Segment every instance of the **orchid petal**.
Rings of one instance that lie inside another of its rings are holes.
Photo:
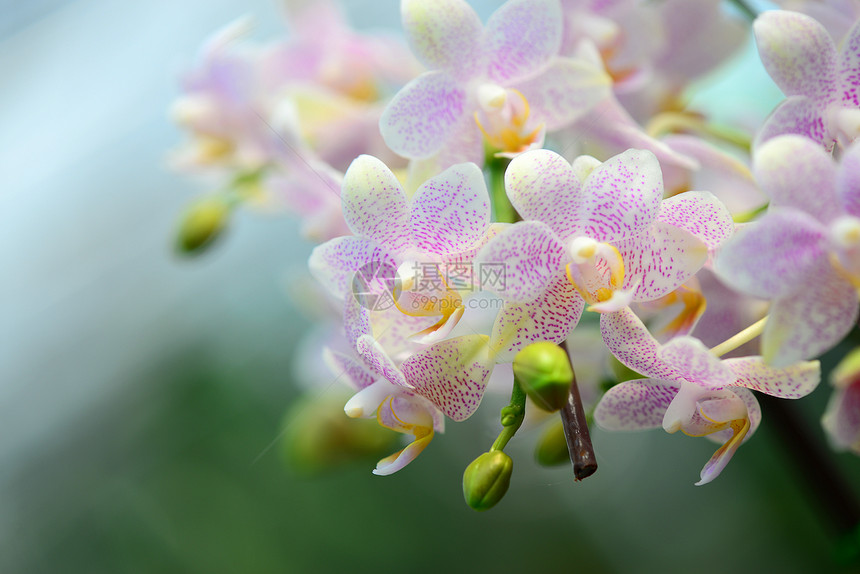
[[[424,251],[438,255],[443,255],[460,252],[470,247],[481,239],[490,223],[490,200],[481,170],[474,164],[460,164],[450,168],[423,184],[413,197],[410,221],[414,246]]]
[[[720,244],[731,236],[734,231],[734,224],[731,216],[724,204],[710,192],[689,191],[672,197],[663,201],[656,220],[686,231],[707,245],[709,251],[717,248]]]
[[[804,137],[793,135],[787,135],[770,140],[756,150],[754,161],[754,172],[757,180],[764,191],[771,196],[771,207],[791,207],[807,213],[826,224],[840,215],[841,211],[836,193],[837,165],[829,154],[817,143]]]
[[[373,156],[363,155],[354,160],[344,176],[342,191],[341,195],[344,217],[350,229],[356,235],[371,239],[395,252],[402,247],[408,239],[406,224],[408,216],[408,206],[406,197],[397,179],[388,167],[381,161]]]
[[[359,390],[371,386],[375,380],[375,376],[367,368],[354,358],[326,347],[323,350],[323,360],[336,377],[336,380],[342,380],[354,389]]]
[[[366,360],[372,371],[378,373],[391,383],[398,386],[405,387],[409,386],[404,375],[379,342],[370,335],[361,335],[356,342],[356,351]]]
[[[390,398],[397,388],[392,386],[390,382],[384,379],[380,378],[370,385],[362,388],[348,400],[344,407],[344,411],[347,416],[351,418],[367,418],[377,416],[378,411],[380,406],[386,399]]]
[[[803,14],[787,11],[768,11],[759,16],[753,25],[757,45],[762,62],[771,77],[787,96],[800,95],[829,102],[833,98],[837,75],[837,51],[833,41],[823,26],[813,19]]]
[[[351,292],[356,272],[372,262],[376,265],[389,265],[395,270],[397,266],[396,261],[388,251],[373,242],[361,237],[348,236],[334,239],[316,247],[312,252],[308,263],[311,274],[333,295],[339,298],[343,298]],[[376,281],[371,280],[367,287],[374,293],[381,292],[384,286],[378,285]]]
[[[701,415],[713,423],[723,423],[738,419],[746,418],[747,414],[747,409],[745,403],[739,397],[732,395],[733,396],[715,398],[699,401],[698,405]]]
[[[731,370],[717,357],[710,352],[701,341],[692,337],[678,337],[663,346],[658,353],[658,360],[682,375],[684,379],[702,388],[712,390],[719,390],[733,384],[736,378]]]
[[[488,75],[491,80],[503,84],[530,75],[548,63],[549,59],[558,54],[561,45],[563,17],[559,0],[510,0],[492,14],[486,25],[484,38],[485,52],[489,59],[488,66]]]
[[[535,150],[523,154],[513,159],[505,172],[505,186],[511,203],[523,219],[543,222],[563,241],[569,239],[577,229],[576,224],[577,213],[582,209],[581,185],[575,175],[570,163],[560,155],[550,150]]]
[[[775,300],[770,311],[770,317],[763,333],[762,354],[766,362],[777,368],[786,366],[798,361],[817,356],[836,345],[851,329],[857,322],[858,312],[858,295],[851,283],[840,276],[831,268],[828,261],[824,260],[810,269],[796,283],[792,292]]]
[[[802,96],[791,96],[778,105],[767,119],[757,134],[753,148],[758,148],[765,142],[777,136],[791,134],[803,136],[821,144],[826,144],[829,148],[832,139],[824,123],[823,109],[815,100]]]
[[[738,230],[733,238],[724,245],[716,260],[716,270],[720,277],[735,288],[761,298],[772,298],[796,291],[799,283],[809,276],[815,263],[824,258],[826,245],[826,231],[818,221],[808,214],[787,208],[770,212],[758,222]]]
[[[678,377],[678,373],[657,359],[660,346],[639,318],[628,307],[615,313],[601,315],[600,325],[603,338],[612,355],[624,365],[636,372],[651,378],[672,380]]]
[[[698,486],[706,484],[714,480],[724,469],[746,437],[749,431],[750,423],[748,419],[733,421],[732,426],[733,433],[731,438],[717,450],[703,468],[700,475],[700,481],[694,484]]]
[[[679,390],[678,387],[664,381],[648,379],[620,383],[609,389],[601,399],[594,411],[594,419],[598,426],[606,430],[642,430],[661,427],[666,410]]]
[[[840,159],[837,177],[837,191],[842,205],[847,213],[856,217],[860,217],[860,141],[848,148]]]
[[[438,343],[419,353],[412,356],[403,363],[402,370],[415,392],[429,400],[447,416],[458,422],[469,418],[479,406],[487,383],[495,362],[489,351],[487,335],[466,335]]]
[[[659,163],[651,151],[631,149],[608,160],[593,170],[584,183],[582,193],[584,199],[577,219],[584,235],[600,242],[610,242],[637,235],[647,229],[655,219],[659,210],[663,192],[662,177]]]
[[[491,339],[491,345],[497,348],[497,362],[510,362],[521,349],[534,342],[545,341],[560,343],[566,340],[577,324],[583,311],[584,301],[563,273],[550,282],[545,292],[536,299],[528,303],[506,303],[496,318]]]
[[[842,49],[840,62],[841,66],[840,72],[842,88],[842,101],[844,105],[855,108],[860,106],[860,91],[857,90],[860,85],[860,19],[852,27],[842,44]]]
[[[413,434],[415,440],[403,449],[379,461],[373,473],[377,475],[389,475],[401,469],[414,460],[432,440],[434,434],[433,417],[423,405],[417,404],[415,400],[405,397],[391,397],[380,406],[377,416],[378,424],[405,434]]]
[[[515,224],[502,231],[491,240],[480,250],[475,261],[483,273],[490,265],[503,266],[504,272],[501,284],[486,283],[482,281],[483,288],[496,294],[508,301],[523,302],[532,301],[544,292],[552,279],[563,266],[564,248],[549,227],[538,221],[523,221]]]
[[[401,4],[401,13],[404,32],[413,54],[429,69],[447,69],[456,74],[469,76],[463,68],[473,59],[473,55],[477,50],[482,31],[481,20],[469,4],[461,0],[404,0]]]
[[[618,243],[617,247],[625,263],[625,277],[623,288],[633,290],[633,301],[647,301],[659,298],[673,291],[686,282],[701,269],[707,259],[708,253],[707,246],[687,231],[662,222],[657,222],[641,235]]]
[[[843,389],[834,389],[822,419],[822,424],[835,448],[842,450],[851,450],[860,454],[860,385],[855,383]]]
[[[380,131],[385,142],[395,153],[411,159],[423,159],[432,156],[442,148],[449,136],[463,119],[466,111],[466,92],[449,74],[442,72],[428,72],[416,78],[400,90],[393,98],[380,118]]]
[[[800,398],[809,394],[817,387],[821,378],[821,369],[818,361],[807,361],[784,368],[777,369],[765,364],[762,357],[745,357],[741,358],[727,359],[722,362],[733,372],[736,379],[735,385],[743,387],[781,398],[794,399]]]
[[[582,117],[598,103],[610,95],[612,81],[602,68],[593,65],[585,61],[566,58],[559,58],[554,61],[541,73],[537,76],[515,83],[511,87],[520,91],[529,103],[535,121],[544,123],[547,130],[552,131],[562,128]]]

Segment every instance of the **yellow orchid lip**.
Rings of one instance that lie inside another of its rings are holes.
[[[486,100],[481,110],[474,113],[475,122],[489,144],[502,153],[519,153],[527,150],[532,145],[537,142],[544,127],[543,123],[530,130],[526,128],[530,115],[530,106],[524,95],[516,89],[505,90],[497,86],[490,86],[487,90],[488,86],[480,86],[479,91],[486,92],[481,101]],[[511,102],[510,94],[519,100]]]
[[[625,268],[623,260],[618,249],[607,243],[601,243],[585,237],[578,237],[571,242],[570,250],[573,261],[566,266],[566,275],[571,284],[589,305],[595,305],[609,301],[623,285],[625,276]],[[608,269],[608,273],[604,269]]]

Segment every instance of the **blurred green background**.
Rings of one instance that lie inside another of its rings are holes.
[[[710,442],[662,433],[593,434],[600,467],[596,476],[576,485],[569,468],[540,469],[531,461],[538,430],[521,431],[510,446],[516,469],[508,497],[495,509],[478,515],[463,504],[461,482],[464,467],[494,440],[501,397],[488,397],[480,413],[466,424],[450,424],[415,463],[391,477],[372,476],[373,459],[313,478],[284,467],[280,440],[284,413],[311,381],[296,381],[298,344],[311,323],[287,297],[286,283],[299,276],[311,245],[300,239],[292,221],[240,215],[218,249],[194,261],[179,260],[170,252],[175,223],[183,206],[202,188],[163,167],[164,154],[180,140],[165,116],[180,71],[189,65],[200,42],[213,30],[245,12],[257,16],[257,39],[282,33],[277,5],[264,1],[125,2],[40,0],[32,3],[5,2],[0,37],[0,71],[5,80],[0,96],[0,157],[5,184],[0,191],[0,292],[4,317],[0,324],[0,573],[217,573],[517,570],[595,572],[851,572],[858,566],[836,561],[837,537],[829,517],[805,482],[819,469],[794,465],[768,416],[755,438],[742,447],[720,479],[704,487],[692,486],[714,447]],[[751,47],[724,84],[711,84],[698,101],[749,116],[766,113],[780,96],[757,65]],[[397,26],[397,2],[346,1],[357,26]],[[796,405],[814,439],[824,441],[818,421],[830,391],[826,384]],[[850,455],[829,455],[858,494],[860,461]],[[310,392],[320,400],[338,391],[324,385]],[[485,16],[497,2],[476,3]]]

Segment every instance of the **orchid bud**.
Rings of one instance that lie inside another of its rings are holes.
[[[555,466],[571,462],[570,454],[568,448],[563,425],[560,420],[556,420],[544,433],[538,441],[535,453],[536,461],[543,466]]]
[[[472,508],[477,511],[488,510],[497,504],[504,496],[508,489],[512,473],[513,463],[512,459],[501,450],[492,450],[481,455],[468,465],[464,473],[463,482],[463,489],[466,502]]]
[[[551,412],[560,409],[567,403],[571,384],[574,379],[574,374],[566,351],[555,344],[548,342],[539,342],[527,346],[516,355],[513,362],[513,371],[517,381],[535,404],[542,409]]]
[[[201,199],[192,204],[185,214],[178,233],[178,247],[181,252],[188,253],[199,251],[206,247],[221,234],[228,220],[230,207],[223,198],[213,196]]]

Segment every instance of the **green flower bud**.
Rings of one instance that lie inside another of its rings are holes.
[[[516,378],[526,393],[537,406],[544,410],[552,412],[561,408],[567,403],[571,384],[574,379],[574,374],[567,353],[557,345],[549,342],[539,342],[530,345],[521,350],[515,357],[513,363],[513,371]]]
[[[535,457],[538,463],[543,466],[555,466],[563,464],[569,464],[571,461],[563,426],[561,421],[558,420],[547,429],[539,440],[535,452]]]
[[[501,450],[495,450],[481,454],[465,470],[463,480],[463,488],[465,500],[470,507],[478,511],[488,510],[497,504],[504,496],[508,489],[512,473],[513,463],[512,459]]]
[[[343,406],[350,394],[333,393],[322,396],[306,396],[295,402],[287,412],[282,423],[283,433],[281,445],[282,456],[290,469],[300,474],[313,475],[337,469],[355,462],[372,462],[396,449],[400,435],[378,425],[376,419],[350,419],[343,411]]]
[[[201,199],[192,204],[185,214],[178,233],[178,248],[181,252],[190,253],[201,250],[209,245],[213,240],[219,236],[225,227],[229,217],[230,207],[224,199],[216,196]]]

